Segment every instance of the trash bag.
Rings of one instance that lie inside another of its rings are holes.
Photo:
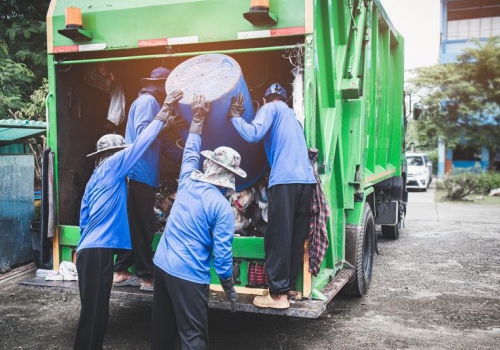
[[[78,274],[77,269],[75,264],[69,261],[62,261],[58,271],[54,270],[45,270],[45,281],[78,281]],[[38,270],[37,273],[38,276]]]
[[[117,126],[123,122],[125,118],[125,95],[123,90],[120,84],[118,84],[110,91],[111,100],[108,112],[108,116],[107,119]]]

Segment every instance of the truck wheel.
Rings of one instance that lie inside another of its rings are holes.
[[[357,248],[357,253],[355,271],[355,278],[353,282],[346,285],[343,290],[344,294],[360,297],[366,294],[368,290],[371,281],[373,262],[375,243],[375,225],[373,215],[369,205],[365,204],[362,223],[362,230],[358,233]]]
[[[388,239],[395,240],[399,238],[399,232],[400,230],[399,225],[401,224],[397,223],[399,224],[392,226],[386,225],[382,225],[382,233],[384,238]]]

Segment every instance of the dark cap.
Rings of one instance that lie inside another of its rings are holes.
[[[171,72],[172,71],[167,68],[163,67],[159,67],[152,70],[150,78],[145,78],[141,79],[141,84],[144,85],[148,83],[149,82],[165,82]]]
[[[273,83],[266,91],[264,96],[265,98],[270,95],[275,94],[277,94],[281,96],[284,100],[285,102],[287,99],[287,93],[285,89],[278,83]]]

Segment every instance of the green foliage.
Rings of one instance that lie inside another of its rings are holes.
[[[433,174],[436,175],[437,175],[438,169],[438,153],[437,149],[432,149],[434,150],[430,150],[426,151],[430,161],[432,162],[433,166]]]
[[[32,72],[22,63],[17,63],[9,58],[9,53],[6,44],[0,41],[0,113],[0,119],[9,118],[13,116],[13,112],[23,107],[24,103],[24,95],[23,90],[28,90],[34,76]]]
[[[35,74],[36,82],[40,82],[46,75],[46,25],[44,21],[37,21],[33,22],[13,23],[11,27],[6,30],[7,40],[12,51],[14,59],[27,65]]]
[[[15,113],[18,118],[23,119],[41,121],[45,121],[45,101],[48,94],[48,80],[44,79],[41,86],[30,96],[30,102],[24,105],[20,110]]]
[[[407,150],[412,148],[415,147],[420,148],[421,141],[417,134],[417,122],[411,121],[407,124],[406,141]]]
[[[473,193],[477,193],[479,188],[478,181],[478,174],[469,172],[463,172],[458,174],[449,174],[444,177],[443,183],[446,193],[445,199],[456,201],[466,199],[464,198]]]
[[[496,172],[485,172],[477,175],[478,186],[477,193],[485,195],[489,194],[492,189],[496,189],[500,188],[500,173]]]
[[[446,175],[443,181],[443,185],[446,191],[445,199],[454,200],[462,200],[466,197],[471,194],[487,195],[493,189],[500,188],[500,173],[494,172],[485,172],[475,171],[475,169],[463,169],[447,175]]]
[[[491,37],[485,42],[476,41],[474,47],[465,49],[464,54],[457,56],[458,63],[419,68],[415,71],[416,76],[409,81],[409,90],[419,95],[424,106],[424,113],[420,120],[415,124],[414,138],[418,140],[420,145],[437,146],[439,136],[452,148],[460,142],[466,142],[471,145],[487,147],[493,156],[500,143],[500,37]]]
[[[33,1],[29,0],[2,0],[0,4],[0,84],[0,119],[12,117],[14,112],[26,107],[29,97],[42,85],[43,79],[47,77],[46,56],[46,16],[50,0]]]

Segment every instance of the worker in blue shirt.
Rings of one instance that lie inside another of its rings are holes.
[[[232,305],[232,311],[236,310],[237,295],[233,286],[232,269],[232,242],[234,234],[234,215],[229,203],[220,190],[224,188],[235,189],[235,174],[246,178],[246,174],[239,166],[242,157],[230,147],[219,147],[213,151],[204,151],[200,153],[207,158],[204,162],[204,172],[199,172],[200,149],[203,124],[210,107],[203,95],[195,95],[191,106],[193,117],[185,147],[176,197],[162,237],[159,243],[154,258],[155,274],[152,318],[151,349],[174,349],[175,337],[179,335],[183,349],[208,349],[208,309],[211,259],[213,255],[213,266]]]
[[[141,290],[152,292],[153,286],[153,261],[152,242],[155,231],[155,216],[154,209],[156,193],[159,186],[161,153],[165,152],[166,156],[180,164],[182,152],[166,135],[160,135],[147,149],[128,174],[129,179],[128,196],[128,213],[130,229],[132,240],[132,250],[118,253],[115,264],[114,285],[118,287],[133,286],[140,287]],[[137,138],[153,120],[158,113],[166,95],[165,88],[165,83],[171,71],[164,67],[158,67],[151,72],[151,77],[141,79],[142,88],[137,99],[131,104],[126,127],[125,139],[126,143],[133,143]],[[135,275],[130,274],[128,270],[135,263]]]
[[[97,151],[87,156],[96,156],[96,167],[87,185],[81,202],[80,221],[81,238],[77,246],[77,266],[81,308],[74,346],[74,349],[101,349],[107,325],[109,313],[109,301],[113,277],[113,257],[117,250],[131,250],[131,240],[126,206],[127,200],[127,185],[126,178],[130,170],[154,141],[163,128],[181,127],[187,124],[185,120],[173,114],[172,104],[178,101],[182,96],[182,92],[177,90],[166,98],[164,106],[132,145],[126,144],[122,136],[114,134],[103,135],[97,143]]]
[[[288,294],[294,291],[297,277],[302,264],[304,243],[308,235],[309,215],[311,197],[313,188],[316,182],[311,164],[308,157],[308,152],[302,128],[293,110],[286,105],[287,95],[286,90],[275,82],[266,91],[264,97],[264,104],[257,113],[253,121],[249,123],[242,118],[244,98],[242,94],[233,99],[228,116],[232,124],[243,139],[249,142],[258,142],[263,140],[266,155],[271,169],[268,186],[269,190],[268,201],[268,223],[264,237],[265,249],[265,265],[269,280],[269,294],[255,297],[253,302],[257,307],[284,309],[289,308]]]

